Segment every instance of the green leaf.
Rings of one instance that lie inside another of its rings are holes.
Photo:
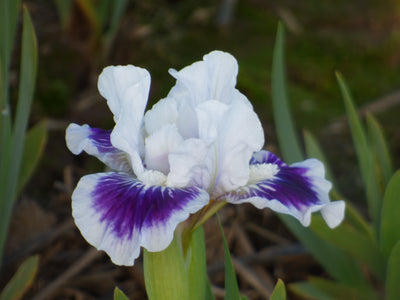
[[[12,208],[13,201],[16,195],[16,191],[18,182],[25,137],[25,133],[27,126],[30,109],[33,97],[36,76],[37,58],[37,50],[36,39],[33,26],[27,9],[24,6],[23,17],[22,44],[21,59],[18,99],[16,114],[12,135],[11,151],[9,153],[10,156],[8,160],[7,173],[7,182],[4,194],[0,195],[3,197],[0,209],[0,257],[1,257]],[[0,190],[2,190],[4,182],[2,177],[2,182],[0,182]]]
[[[385,259],[381,253],[376,241],[365,235],[355,230],[346,220],[338,227],[332,230],[325,223],[325,222],[321,216],[314,216],[313,218],[312,227],[313,231],[317,233],[320,237],[336,246],[352,256],[354,260],[360,261],[367,264],[377,277],[384,281],[385,275]]]
[[[150,252],[144,249],[144,275],[147,294],[149,300],[166,300],[189,299],[189,281],[187,272],[185,266],[181,244],[177,234],[176,234],[170,245],[164,250],[160,252]]]
[[[285,286],[282,280],[280,279],[278,279],[278,281],[270,298],[270,300],[286,300],[286,291]]]
[[[236,278],[235,272],[231,258],[228,246],[225,237],[222,225],[218,216],[218,221],[220,228],[221,231],[224,248],[225,264],[225,293],[226,291],[225,298],[227,300],[240,300],[241,298]]]
[[[115,287],[114,291],[114,295],[113,299],[116,300],[129,300],[129,298],[117,287]]]
[[[36,255],[32,256],[25,260],[3,290],[0,295],[0,300],[17,300],[21,298],[31,285],[36,275],[39,263],[39,257]]]
[[[206,271],[206,252],[204,236],[203,227],[201,226],[195,230],[192,235],[191,241],[188,248],[186,259],[186,265],[188,266],[189,288],[189,295],[191,300],[204,300],[206,291],[206,286],[208,279]]]
[[[207,277],[206,284],[206,289],[205,298],[203,299],[208,300],[215,300],[215,298],[213,294],[211,284],[209,280],[208,279]]]
[[[333,186],[331,193],[333,198],[337,200],[345,198],[341,194],[336,188],[336,184],[334,179],[333,174],[330,168],[327,160],[319,144],[313,135],[310,132],[306,131],[304,133],[306,152],[308,157],[318,158],[324,164],[326,172],[326,178],[332,182]],[[363,217],[351,204],[352,203],[346,202],[346,219],[359,231],[365,234],[373,240],[374,236],[371,226],[367,223]]]
[[[400,170],[398,170],[392,177],[387,186],[384,196],[382,211],[380,234],[380,243],[381,249],[384,255],[388,257],[391,252],[393,247],[400,239],[400,219],[399,215],[400,209],[400,203],[399,199],[400,191]]]
[[[375,153],[377,158],[377,164],[382,174],[385,185],[387,185],[393,173],[392,163],[390,154],[388,146],[384,136],[382,128],[376,119],[369,113],[367,113],[367,122],[369,137]]]
[[[329,280],[321,278],[311,277],[309,280],[310,284],[314,285],[318,289],[324,293],[333,296],[334,299],[354,299],[373,300],[377,300],[379,299],[375,293],[370,289],[367,290],[354,287],[348,284],[344,283],[339,283]]]
[[[108,50],[112,43],[120,23],[121,19],[122,16],[127,4],[127,0],[115,0],[117,1],[112,1],[111,14],[110,26],[109,29],[106,34],[105,38],[106,47]]]
[[[350,92],[342,75],[338,72],[336,72],[336,76],[344,102],[352,136],[353,142],[361,172],[361,174],[367,193],[368,210],[373,221],[374,227],[377,233],[380,220],[381,203],[381,199],[378,192],[378,184],[373,167],[373,162],[372,151],[368,142],[366,134],[356,111]]]
[[[387,276],[385,288],[386,288],[386,300],[398,300],[400,297],[400,243],[400,239],[393,248],[390,254],[388,262]]]
[[[280,149],[284,159],[288,163],[298,162],[304,158],[291,116],[287,91],[286,79],[284,61],[284,27],[281,22],[278,24],[277,35],[273,54],[272,67],[272,80],[271,84],[272,92],[272,99],[274,118]]]
[[[62,28],[65,30],[71,17],[72,5],[72,0],[55,0],[56,7],[58,12]]]
[[[18,181],[17,194],[20,193],[25,184],[26,184],[32,175],[34,170],[35,170],[44,149],[46,143],[47,137],[47,121],[42,121],[37,124],[27,132],[25,139],[24,145],[24,149],[22,159],[21,168]]]
[[[285,161],[289,163],[302,160],[303,156],[298,138],[296,134],[289,109],[288,99],[286,91],[286,83],[284,63],[284,29],[282,24],[278,24],[277,36],[274,50],[272,66],[272,99],[275,121],[279,143]],[[347,255],[343,251],[323,240],[309,229],[304,227],[296,220],[289,216],[279,215],[285,224],[308,249],[313,255],[335,279],[349,282],[357,286],[365,286],[367,283],[361,270],[358,264]]]
[[[280,214],[279,217],[291,231],[310,252],[314,257],[325,269],[330,275],[338,281],[348,283],[358,287],[366,287],[368,284],[361,269],[360,268],[358,263],[342,250],[321,238],[315,233],[308,228],[303,227],[297,220],[293,219],[293,217]]]
[[[312,284],[308,282],[302,282],[298,283],[294,283],[289,285],[289,289],[296,294],[302,297],[303,298],[311,300],[336,300],[334,297],[326,293],[321,291]]]

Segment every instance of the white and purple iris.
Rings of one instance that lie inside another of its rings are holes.
[[[191,215],[220,200],[235,204],[248,202],[259,208],[267,207],[278,212],[292,215],[305,226],[309,226],[312,212],[320,211],[329,227],[336,227],[343,219],[345,205],[343,201],[330,202],[328,194],[332,184],[324,178],[324,167],[317,159],[310,159],[288,166],[272,153],[262,150],[264,139],[262,126],[248,99],[235,88],[238,66],[234,57],[225,52],[213,51],[199,61],[179,71],[170,70],[170,74],[176,79],[176,84],[165,98],[161,100],[144,114],[150,87],[150,76],[147,70],[133,66],[113,66],[105,68],[99,77],[98,88],[113,114],[116,125],[113,130],[105,130],[72,124],[67,128],[66,135],[67,146],[75,155],[84,151],[97,157],[114,171],[87,175],[81,178],[72,196],[73,216],[78,227],[87,241],[99,249],[106,251],[114,263],[121,265],[132,265],[143,247],[152,252],[165,250],[172,241],[176,227]]]

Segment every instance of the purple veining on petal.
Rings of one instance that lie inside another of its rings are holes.
[[[90,128],[90,133],[89,138],[93,141],[93,145],[97,148],[100,153],[102,153],[119,151],[121,151],[117,149],[111,144],[110,135],[112,131],[113,130],[105,130],[97,128]]]
[[[275,164],[279,166],[280,167],[287,166],[281,159],[272,153],[268,151],[264,150],[261,150],[261,151],[254,153],[250,161],[250,165],[256,164],[267,163]]]
[[[122,173],[110,173],[110,175],[101,178],[92,192],[93,202],[93,208],[101,214],[101,222],[105,222],[112,227],[113,232],[120,238],[126,237],[131,238],[134,231],[139,231],[143,228],[165,224],[172,215],[179,210],[183,210],[188,203],[198,198],[203,191],[198,188],[172,188],[160,186],[149,186]]]
[[[276,200],[280,202],[288,208],[293,207],[301,211],[305,208],[320,203],[317,192],[313,185],[312,179],[307,174],[308,169],[299,167],[291,167],[287,165],[270,152],[263,151],[262,155],[262,159],[253,158],[251,164],[273,163],[279,165],[279,171],[273,177],[252,183],[228,194],[223,196],[229,202],[235,203],[241,200],[256,197],[263,198],[267,201]]]

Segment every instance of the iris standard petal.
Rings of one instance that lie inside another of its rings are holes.
[[[76,155],[80,154],[83,151],[96,157],[112,169],[118,171],[131,172],[131,168],[125,152],[116,148],[111,144],[110,137],[111,130],[104,130],[97,128],[92,128],[86,124],[81,126],[73,123],[66,128],[66,142],[67,146],[72,153]]]
[[[107,99],[107,103],[113,113],[116,124],[111,134],[111,143],[117,148],[127,153],[131,159],[133,169],[136,174],[143,171],[140,164],[138,162],[138,158],[144,154],[144,141],[141,130],[144,111],[147,103],[151,80],[150,75],[146,69],[129,65],[127,66],[112,66],[105,68],[99,77],[98,88],[102,96]]]
[[[185,99],[194,107],[203,102],[209,100],[216,100],[228,104],[238,101],[242,102],[251,107],[251,105],[247,98],[235,88],[238,71],[238,64],[236,60],[231,54],[220,51],[213,51],[203,57],[203,61],[196,62],[191,65],[186,67],[179,71],[172,69],[169,71],[172,76],[177,79],[176,85],[171,90],[168,96],[177,99]]]
[[[267,207],[278,212],[292,215],[300,221],[304,226],[308,226],[311,221],[311,213],[317,211],[321,211],[322,215],[327,223],[331,228],[338,226],[344,218],[344,210],[345,206],[344,201],[329,202],[329,192],[331,188],[331,183],[324,178],[325,174],[323,164],[319,161],[315,159],[310,159],[288,166],[273,154],[267,151],[262,151],[254,156],[251,162],[249,184],[225,195],[221,196],[222,199],[235,204],[248,202],[261,209]]]
[[[72,196],[72,203],[73,215],[76,224],[87,241],[100,250],[105,250],[115,264],[122,265],[133,265],[135,260],[139,255],[141,245],[149,251],[161,251],[169,245],[173,238],[174,231],[177,225],[188,218],[190,214],[196,212],[208,203],[209,199],[206,192],[196,187],[186,188],[171,188],[160,186],[153,186],[147,185],[123,173],[98,173],[82,177],[77,186]]]
[[[145,143],[145,162],[146,168],[150,169],[157,170],[167,175],[170,169],[168,158],[169,153],[177,149],[183,141],[183,139],[180,135],[176,126],[169,124],[171,125],[166,125],[146,138]]]
[[[224,193],[234,190],[248,182],[249,176],[249,162],[254,152],[259,151],[264,143],[264,137],[261,124],[257,116],[253,110],[245,104],[239,103],[228,105],[212,100],[203,103],[197,107],[197,114],[199,122],[199,138],[206,140],[213,140],[215,144],[215,151],[209,154],[212,155],[211,164],[208,169],[212,170],[214,180],[211,195],[213,199]]]

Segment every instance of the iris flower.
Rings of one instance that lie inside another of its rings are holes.
[[[325,179],[323,163],[315,159],[309,159],[289,166],[272,153],[263,150],[264,136],[260,121],[248,99],[235,88],[239,64],[232,55],[219,51],[214,51],[204,56],[202,60],[177,71],[172,69],[168,72],[177,80],[166,98],[162,99],[145,113],[150,87],[150,76],[147,70],[132,65],[106,67],[99,77],[98,88],[114,116],[115,126],[112,130],[104,130],[83,125],[70,124],[66,131],[66,143],[71,152],[77,155],[83,151],[98,158],[113,171],[87,175],[81,178],[72,194],[72,209],[76,225],[89,243],[108,254],[114,263],[120,265],[133,265],[142,247],[151,252],[163,251],[171,242],[178,224],[188,219],[201,220],[211,208],[227,202],[232,204],[249,203],[261,209],[267,207],[277,212],[292,215],[304,226],[309,226],[312,212],[320,211],[327,224],[333,228],[343,220],[345,205],[343,201],[330,202],[328,194],[332,184]]]

